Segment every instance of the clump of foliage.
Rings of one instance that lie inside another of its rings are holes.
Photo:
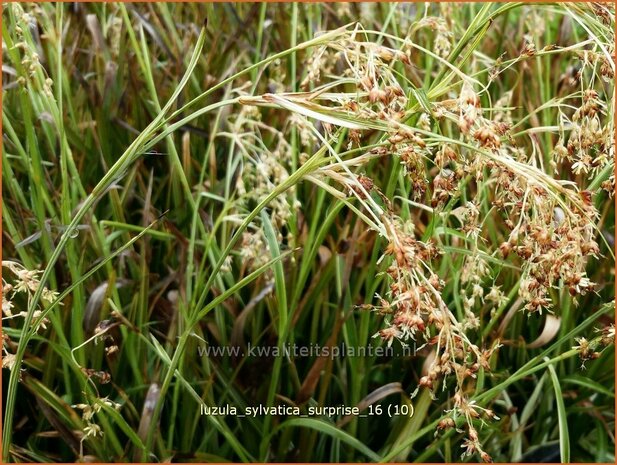
[[[3,354],[3,457],[14,461],[432,461],[614,461],[614,7],[608,4],[166,4],[14,4],[3,5]],[[391,347],[402,356],[302,356],[246,357],[201,349],[291,345]],[[202,416],[200,406],[311,406],[358,406],[366,416]],[[382,406],[410,407],[411,415],[385,415]]]

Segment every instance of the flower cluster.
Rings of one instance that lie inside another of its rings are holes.
[[[606,112],[606,104],[601,100],[597,91],[593,89],[588,89],[583,92],[580,106],[572,116],[570,124],[571,130],[566,142],[564,144],[565,134],[555,147],[554,152],[556,162],[566,162],[571,163],[573,172],[577,174],[583,174],[590,177],[594,176],[614,160],[614,138],[610,121],[603,121],[603,116]]]
[[[592,193],[585,191],[577,192],[565,182],[553,179],[538,170],[530,169],[528,157],[515,145],[501,143],[504,137],[508,138],[509,117],[505,111],[494,121],[485,119],[479,97],[469,83],[464,82],[459,97],[456,101],[440,105],[440,116],[456,121],[461,132],[469,141],[494,154],[487,160],[464,151],[460,155],[446,144],[436,153],[435,164],[442,169],[434,179],[433,206],[441,205],[456,193],[459,180],[469,174],[478,182],[495,180],[491,203],[499,213],[510,235],[499,247],[502,257],[507,258],[512,252],[520,257],[523,274],[519,294],[524,301],[526,310],[539,313],[552,307],[549,292],[550,288],[565,285],[573,296],[586,294],[594,288],[585,271],[589,257],[598,257],[599,247],[595,240],[594,222],[598,215],[591,200]],[[586,93],[585,102],[572,119],[586,125],[595,118],[596,123],[602,105],[595,91]],[[606,127],[602,131],[602,142],[596,137],[591,144],[583,143],[586,154],[594,143],[597,150],[595,159],[599,169],[604,168],[613,149],[604,134],[611,132]],[[475,277],[476,285],[486,274],[481,258],[474,254],[466,259],[466,275]],[[460,220],[460,229],[467,235],[478,235],[478,209]],[[580,148],[580,139],[571,137],[572,144]],[[453,169],[444,168],[448,163]],[[564,148],[566,155],[571,152]],[[576,172],[576,162],[572,168]]]
[[[484,419],[495,420],[500,420],[492,410],[480,407],[474,400],[470,401],[459,393],[454,394],[454,408],[446,412],[450,414],[439,422],[436,434],[440,431],[446,430],[452,428],[456,428],[458,432],[466,433],[467,437],[463,442],[461,446],[464,450],[461,458],[473,455],[477,453],[484,462],[492,462],[491,456],[483,449],[479,439],[478,432],[473,425],[474,420],[484,421]],[[467,426],[466,431],[457,428],[457,418],[463,417]]]
[[[423,17],[414,27],[415,30],[426,26],[435,32],[434,45],[434,50],[440,57],[445,58],[449,55],[452,45],[452,39],[453,35],[449,25],[444,18],[436,17]]]
[[[28,314],[26,310],[34,294],[39,290],[40,284],[39,278],[42,272],[38,270],[29,270],[22,265],[14,261],[2,261],[2,267],[10,272],[13,276],[12,283],[2,278],[2,306],[3,320],[13,319],[19,317],[24,317]],[[37,330],[40,328],[46,329],[46,325],[50,322],[47,318],[41,318],[42,312],[42,308],[38,307],[34,312],[32,317],[31,324]],[[58,297],[58,293],[43,286],[41,297],[43,305],[50,304],[54,302]],[[27,306],[22,310],[15,313],[16,305],[21,306],[18,302],[20,295],[24,296]]]
[[[386,271],[391,282],[387,298],[378,296],[380,303],[373,309],[386,316],[387,326],[376,334],[390,345],[396,338],[404,345],[410,340],[423,342],[423,346],[431,347],[434,355],[425,375],[420,378],[417,388],[424,387],[434,393],[441,381],[445,390],[449,378],[454,377],[456,385],[454,407],[442,429],[449,425],[454,426],[456,417],[461,416],[466,420],[468,438],[465,443],[469,454],[477,452],[487,461],[491,461],[489,455],[482,450],[473,423],[483,413],[488,419],[497,419],[490,410],[484,409],[467,399],[466,394],[470,383],[474,383],[479,370],[491,371],[490,359],[499,344],[495,344],[491,349],[481,349],[470,341],[466,333],[470,325],[474,325],[475,316],[470,312],[471,317],[459,323],[443,301],[441,294],[444,283],[432,270],[434,261],[440,256],[440,249],[432,242],[423,242],[415,239],[412,233],[404,230],[405,226],[394,222],[389,223],[389,243],[384,254],[392,260]]]
[[[82,420],[86,423],[82,431],[82,442],[88,438],[92,437],[93,438],[103,436],[103,431],[99,425],[94,422],[94,416],[101,411],[104,405],[118,411],[121,407],[121,404],[111,401],[107,397],[103,398],[97,399],[91,404],[87,404],[81,403],[73,405],[71,407],[82,411]]]
[[[32,8],[29,12],[24,11],[23,5],[15,4],[11,6],[16,19],[17,26],[14,29],[19,40],[14,46],[22,51],[22,56],[21,65],[26,72],[25,76],[20,76],[17,80],[18,84],[24,88],[29,87],[35,90],[42,90],[46,97],[53,98],[53,80],[47,76],[46,70],[41,64],[39,54],[33,44],[31,34],[29,29],[38,27],[37,17],[40,13],[40,9],[36,8]]]
[[[601,335],[591,341],[584,337],[578,337],[575,339],[578,344],[572,348],[579,351],[579,356],[582,362],[582,368],[585,368],[585,362],[599,358],[603,350],[608,347],[614,345],[615,341],[615,327],[613,323],[603,328],[597,330]]]
[[[586,265],[589,257],[598,257],[599,247],[594,239],[595,235],[593,220],[596,214],[595,210],[590,200],[590,194],[584,191],[580,195],[580,201],[562,208],[563,202],[540,185],[531,185],[521,177],[506,169],[499,169],[498,179],[502,196],[500,203],[507,213],[506,225],[511,230],[508,239],[499,246],[504,258],[513,252],[520,257],[524,272],[519,293],[526,303],[525,308],[532,313],[552,308],[549,293],[550,288],[565,285],[572,296],[581,295],[593,290],[594,285],[586,275]]]
[[[394,63],[400,62],[407,66],[411,65],[409,56],[411,50],[408,46],[405,51],[395,49],[374,43],[359,40],[360,31],[354,31],[319,48],[307,61],[309,72],[302,86],[306,89],[317,87],[327,89],[334,87],[338,82],[353,83],[358,92],[339,94],[336,97],[323,94],[320,98],[330,100],[330,108],[350,112],[364,119],[375,119],[385,121],[397,121],[404,117],[408,100],[393,70]],[[336,68],[339,76],[334,82],[325,80]]]
[[[242,155],[241,171],[236,182],[236,192],[240,197],[238,205],[245,208],[249,211],[271,193],[275,186],[282,184],[288,177],[288,168],[287,164],[290,159],[290,146],[283,134],[261,121],[261,114],[258,108],[253,106],[244,106],[233,122],[233,133],[237,135],[237,144]],[[243,260],[251,269],[256,269],[268,262],[270,255],[262,228],[254,228],[243,233],[242,245],[240,253]],[[293,187],[284,195],[276,197],[268,205],[271,220],[274,227],[279,236],[279,241],[283,240],[282,230],[291,217],[293,208],[297,206]],[[261,131],[267,131],[273,134],[275,142],[274,150],[269,150],[261,141]],[[291,239],[290,233],[287,233],[287,240]]]

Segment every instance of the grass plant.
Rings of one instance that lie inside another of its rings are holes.
[[[551,461],[614,462],[614,217],[615,7],[607,3],[508,3],[182,3],[11,3],[3,5],[2,206],[3,462],[154,462]],[[203,415],[203,407],[299,407],[301,415]],[[386,355],[330,356],[343,348],[392,348]],[[356,406],[361,414],[308,415],[309,408]],[[221,349],[276,348],[275,356],[242,356]],[[303,356],[284,352],[290,346],[329,348],[328,354]]]

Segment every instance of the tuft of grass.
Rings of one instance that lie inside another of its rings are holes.
[[[3,461],[247,462],[456,461],[614,461],[614,7],[606,3],[529,4],[511,3],[234,4],[12,3],[3,6],[2,204],[3,384]],[[266,409],[297,408],[301,414],[243,415],[249,406]],[[360,413],[309,414],[324,407],[358,407]],[[231,406],[240,414],[208,415],[204,409]],[[268,348],[270,355],[250,355],[250,347]],[[289,347],[313,348],[309,354],[286,352]]]

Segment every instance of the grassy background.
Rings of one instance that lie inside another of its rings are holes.
[[[486,84],[493,60],[518,58],[527,33],[540,50],[546,45],[575,46],[614,27],[604,25],[589,6],[454,5],[386,4],[76,4],[3,5],[3,259],[15,259],[31,270],[50,263],[48,287],[61,292],[72,287],[60,306],[49,313],[49,328],[32,335],[24,355],[24,373],[12,396],[14,406],[11,444],[3,450],[15,461],[74,461],[82,455],[104,461],[351,461],[362,460],[458,461],[461,452],[458,432],[434,435],[435,425],[452,402],[446,391],[433,401],[425,390],[412,400],[426,354],[415,357],[273,358],[197,357],[198,345],[253,344],[382,345],[372,337],[383,325],[380,316],[356,309],[387,289],[377,262],[386,245],[351,209],[311,183],[285,179],[284,202],[300,202],[280,225],[268,207],[255,221],[263,230],[270,250],[257,273],[241,252],[239,225],[264,197],[245,196],[235,187],[239,172],[264,153],[279,152],[281,165],[291,174],[297,171],[307,148],[289,112],[274,108],[259,109],[264,128],[241,124],[243,106],[234,103],[239,88],[250,94],[297,90],[308,71],[306,51],[285,52],[320,32],[360,20],[365,27],[402,37],[426,14],[444,18],[453,35],[451,63]],[[603,258],[589,264],[588,274],[600,289],[573,302],[566,290],[554,291],[555,311],[562,319],[557,337],[539,349],[524,348],[541,333],[546,317],[515,312],[505,327],[499,326],[515,302],[519,275],[496,264],[492,275],[509,299],[496,315],[480,308],[483,325],[475,339],[488,346],[499,337],[504,344],[494,362],[495,371],[479,379],[476,394],[502,418],[481,429],[481,441],[495,460],[547,459],[555,461],[568,443],[572,461],[614,461],[614,352],[608,349],[581,372],[574,339],[612,321],[609,305],[614,295],[614,262],[606,245],[613,247],[614,204],[605,192],[593,192],[600,214],[598,228],[607,240],[598,240]],[[511,90],[517,144],[530,151],[534,145],[548,158],[558,139],[553,129],[530,134],[527,129],[557,126],[558,106],[544,104],[578,90],[565,88],[564,78],[582,62],[574,50],[521,59],[493,82],[482,98],[487,107]],[[413,418],[374,416],[337,425],[338,418],[214,418],[200,415],[198,399],[209,405],[269,405],[302,401],[315,406],[355,405],[366,399],[382,406],[414,403]],[[458,232],[451,230],[441,242],[450,249],[438,264],[446,302],[460,312],[460,272],[467,249]],[[396,159],[379,159],[364,169],[388,197],[410,198],[410,188]],[[438,86],[447,69],[430,54],[412,56],[414,79],[426,93]],[[401,201],[399,214],[424,238],[439,237],[440,219]],[[121,404],[119,411],[105,406],[92,418],[104,434],[80,441],[86,425],[76,404],[96,404],[103,396]],[[489,250],[504,240],[499,218],[482,205]],[[6,349],[13,354],[23,332],[21,319],[3,320]],[[609,169],[593,179],[576,176],[564,164],[558,175],[592,190],[608,177]],[[98,323],[113,314],[112,340],[85,343]],[[176,95],[207,17],[205,44],[183,89]],[[592,82],[608,105],[608,121],[614,116],[613,84],[595,77]],[[414,32],[413,42],[432,50],[436,32],[426,27]],[[130,155],[118,174],[101,189],[99,182],[125,153]],[[200,96],[198,103],[153,127],[149,123]],[[90,209],[67,232],[67,227],[92,190]],[[111,382],[89,381],[82,368],[109,373]],[[7,406],[9,371],[3,370],[3,405]],[[250,66],[281,51],[281,57],[267,66]],[[63,234],[67,244],[55,261],[54,254]],[[184,117],[191,118],[172,132],[165,128]],[[151,138],[131,146],[142,130]],[[343,131],[337,144],[344,151],[348,141]],[[104,346],[118,345],[118,351],[108,356]],[[442,134],[455,138],[453,129],[446,124]],[[226,84],[224,80],[243,70],[248,71]],[[376,143],[379,133],[362,142]],[[223,263],[228,248],[233,259]],[[153,385],[167,391],[161,397]],[[173,109],[163,108],[171,97]]]

